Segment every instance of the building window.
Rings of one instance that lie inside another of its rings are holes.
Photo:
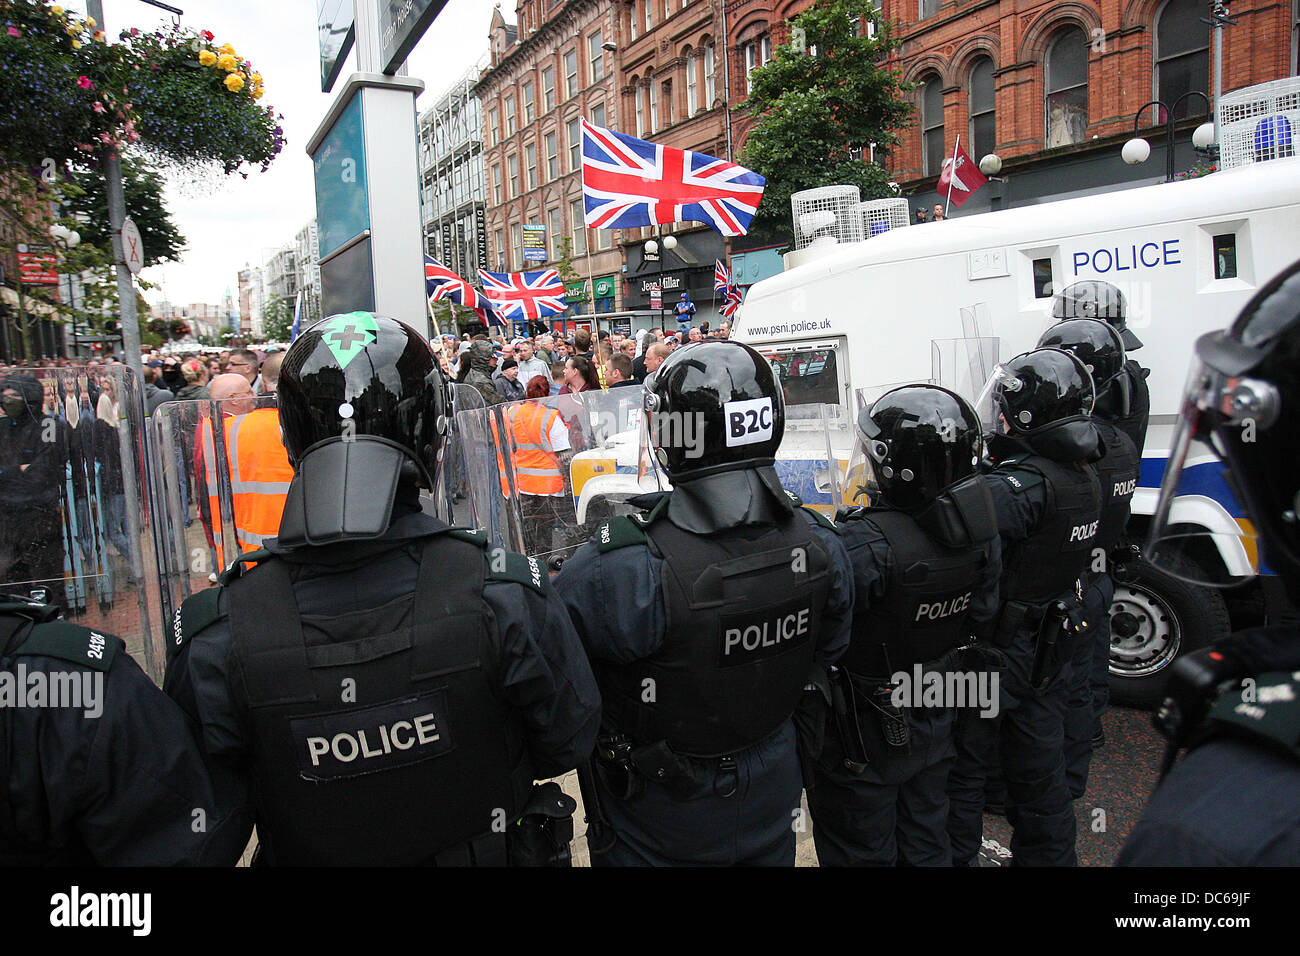
[[[994,151],[996,135],[995,112],[994,68],[992,58],[982,57],[976,61],[970,72],[970,92],[969,97],[970,131],[969,135],[971,147],[968,154],[977,160]]]
[[[578,91],[578,67],[576,50],[570,50],[564,54],[564,66],[566,86],[566,98],[572,98]]]
[[[555,103],[555,84],[554,86],[555,73],[554,68],[549,66],[542,69],[542,81],[544,104],[544,110],[548,112],[554,109]]]
[[[538,185],[537,178],[537,153],[535,143],[529,143],[525,148],[528,188],[533,189]]]
[[[575,172],[581,169],[581,121],[576,119],[569,122],[567,127],[570,158],[569,171]]]
[[[629,33],[630,39],[636,39],[638,35],[638,18],[635,6],[635,1],[628,6],[629,20]]]
[[[1088,118],[1088,98],[1087,75],[1089,45],[1082,29],[1071,27],[1059,32],[1048,48],[1045,73],[1045,86],[1046,148],[1052,148],[1084,142]]]
[[[939,9],[941,0],[919,0],[918,5],[918,19],[924,19],[937,14]]]
[[[494,165],[492,168],[492,174],[494,193],[494,199],[496,204],[502,203],[503,199],[503,193],[502,170],[500,165]]]
[[[653,26],[653,0],[645,0],[645,8],[644,6],[645,19],[644,24],[646,32],[649,32]]]
[[[716,97],[715,92],[715,48],[711,43],[704,46],[703,60],[705,93],[704,109],[711,109]]]
[[[490,141],[492,146],[498,145],[500,136],[499,118],[499,114],[496,109],[492,109],[488,112],[490,136]]]
[[[506,268],[505,263],[505,252],[504,235],[503,230],[498,229],[493,232],[494,241],[493,246],[496,256],[497,270],[503,270]]]
[[[563,233],[563,229],[560,209],[556,208],[547,212],[548,257],[552,260],[559,260],[561,252],[560,239]]]
[[[1208,84],[1209,42],[1209,26],[1200,19],[1205,13],[1205,4],[1196,0],[1168,0],[1157,16],[1155,32],[1156,98],[1171,106],[1182,95],[1191,91],[1206,92]],[[1188,97],[1175,111],[1175,120],[1205,113],[1205,100],[1200,97]]]
[[[595,125],[601,127],[606,127],[606,111],[603,103],[593,107],[591,113],[591,122]]]
[[[635,126],[637,138],[642,138],[645,133],[645,126],[644,105],[642,91],[640,87],[634,85],[635,97]]]
[[[514,134],[516,127],[516,115],[514,97],[511,95],[505,98],[506,132],[507,136]]]
[[[602,31],[598,30],[588,37],[589,50],[589,60],[591,68],[590,79],[592,83],[597,82],[603,78],[604,72],[604,52],[601,48],[603,41]]]
[[[549,132],[544,135],[544,140],[547,171],[547,181],[554,181],[559,176],[557,133]]]
[[[508,157],[510,188],[509,194],[511,198],[515,197],[519,195],[518,180],[518,156],[513,154]]]
[[[658,84],[653,77],[649,77],[647,82],[648,90],[648,132],[653,133],[658,127]]]
[[[686,117],[693,116],[698,109],[697,55],[693,52],[686,56],[685,66],[686,76]]]
[[[944,133],[944,116],[942,86],[942,80],[936,75],[931,75],[924,83],[922,92],[921,117],[923,144],[923,176],[937,175],[941,171],[943,161],[946,157]]]
[[[522,235],[521,225],[517,223],[511,226],[512,256],[512,271],[522,271],[524,264],[523,258]]]
[[[744,58],[746,74],[746,94],[752,93],[752,74],[753,70],[764,65],[771,59],[771,44],[770,37],[765,36],[757,40],[744,44],[742,48]]]
[[[671,80],[665,80],[662,85],[662,89],[664,108],[664,117],[663,126],[671,125],[674,121],[674,111],[672,93],[672,84]]]
[[[525,122],[530,124],[534,120],[535,102],[535,89],[532,80],[524,81],[522,88],[523,103]]]
[[[571,201],[571,209],[570,209],[572,228],[573,250],[575,255],[584,255],[586,251],[586,239],[585,214],[583,200],[579,198]]]

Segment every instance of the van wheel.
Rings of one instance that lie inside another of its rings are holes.
[[[1117,580],[1110,612],[1111,642],[1109,687],[1112,701],[1134,706],[1154,707],[1162,701],[1170,663],[1181,654],[1209,645],[1231,633],[1229,617],[1221,593],[1208,587],[1196,588],[1186,581],[1164,572],[1144,559],[1129,566],[1129,574],[1123,581]],[[1195,568],[1181,558],[1174,569],[1187,578],[1195,577]]]

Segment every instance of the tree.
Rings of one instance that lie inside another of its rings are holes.
[[[185,239],[171,218],[163,200],[163,181],[158,172],[141,160],[123,158],[122,169],[126,213],[140,230],[146,268],[164,261],[179,261],[185,248]],[[111,254],[108,205],[103,176],[96,173],[74,172],[71,177],[78,190],[66,196],[65,207],[74,216],[80,213],[86,217],[77,224],[82,243],[92,243]]]
[[[865,158],[873,143],[878,149],[899,143],[895,130],[910,124],[913,107],[900,97],[915,87],[880,64],[899,45],[870,0],[819,0],[792,21],[792,42],[778,47],[770,63],[753,71],[751,93],[743,107],[758,119],[742,152],[741,163],[767,178],[764,196],[751,225],[751,233],[774,241],[791,237],[790,196],[795,191],[826,185],[858,185],[864,200],[892,195],[885,169]],[[860,24],[875,23],[875,37],[868,38]]]
[[[288,342],[292,332],[294,305],[290,300],[278,295],[272,295],[263,306],[263,333],[268,341],[283,342]]]
[[[561,236],[558,242],[560,254],[556,268],[557,273],[566,286],[584,279],[573,264],[573,245],[570,236]],[[571,300],[566,290],[566,300],[569,306],[573,307],[578,304]],[[587,289],[584,280],[584,291],[588,297],[592,291]],[[583,303],[588,302],[590,298],[584,297],[579,301]]]

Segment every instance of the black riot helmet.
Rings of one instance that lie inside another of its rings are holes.
[[[673,481],[688,480],[728,471],[773,465],[784,433],[785,412],[783,396],[770,364],[757,351],[742,343],[730,341],[699,342],[676,350],[644,381],[651,437],[657,458]]]
[[[1119,332],[1124,348],[1133,352],[1144,345],[1127,326],[1127,304],[1123,293],[1113,284],[1098,280],[1083,280],[1070,285],[1054,297],[1052,315],[1059,319],[1090,318],[1103,320]]]
[[[1090,375],[1081,362],[1069,353],[1058,349],[1040,348],[1020,355],[996,367],[986,389],[991,390],[994,407],[1000,411],[1010,434],[1026,441],[1037,452],[1058,461],[1069,461],[1087,458],[1096,451],[1098,435],[1090,420],[1095,398],[1094,386]]]
[[[1099,407],[1106,398],[1106,412],[1123,417],[1129,414],[1129,377],[1125,372],[1126,354],[1120,333],[1111,325],[1098,319],[1077,318],[1063,320],[1052,327],[1039,338],[1038,347],[1063,349],[1080,360],[1092,377]]]
[[[1262,537],[1267,564],[1284,579],[1291,600],[1300,604],[1300,401],[1300,262],[1296,262],[1260,289],[1229,329],[1199,337],[1157,504],[1148,549],[1158,565],[1170,554],[1196,554],[1198,536],[1218,554],[1231,553],[1232,538],[1250,539],[1256,530]],[[1203,494],[1206,480],[1220,474],[1217,464],[1206,464],[1199,453],[1188,454],[1194,442],[1204,443],[1227,468],[1226,483],[1246,515],[1225,527],[1189,534],[1186,519],[1179,516],[1173,500],[1181,494]],[[1229,585],[1241,583],[1242,572],[1221,569],[1201,560],[1200,583]],[[1243,539],[1244,555],[1255,551],[1251,542]]]
[[[280,538],[297,538],[295,507],[302,508],[302,538],[309,544],[378,536],[386,529],[399,478],[433,489],[452,405],[448,385],[428,343],[417,331],[393,319],[361,311],[330,316],[304,331],[284,355],[278,387],[278,401],[284,445],[297,474],[287,502]]]
[[[981,427],[975,412],[963,398],[939,386],[915,385],[894,389],[860,412],[857,420],[858,440],[886,505],[912,512],[930,503],[949,487],[973,474],[982,453]]]

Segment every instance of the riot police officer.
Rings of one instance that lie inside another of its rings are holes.
[[[1091,561],[1086,571],[1085,606],[1091,639],[1077,643],[1065,724],[1066,777],[1073,798],[1084,795],[1093,746],[1104,741],[1101,719],[1109,699],[1110,607],[1115,593],[1111,567],[1122,569],[1135,558],[1127,546],[1124,535],[1140,470],[1140,454],[1118,423],[1129,413],[1129,379],[1125,366],[1125,354],[1120,332],[1098,319],[1063,320],[1042,336],[1038,346],[1060,348],[1076,356],[1092,375],[1097,395],[1092,420],[1101,438],[1102,456],[1095,464],[1103,500],[1102,512]]]
[[[999,616],[988,641],[1003,653],[998,718],[965,720],[957,735],[957,757],[949,780],[949,832],[955,865],[974,865],[981,842],[985,775],[1000,748],[1007,790],[1007,817],[1014,829],[1011,851],[1018,865],[1073,865],[1077,862],[1073,808],[1064,775],[1062,722],[1067,658],[1086,626],[1081,577],[1092,554],[1101,511],[1101,495],[1096,472],[1088,462],[1098,456],[1099,436],[1090,418],[1095,395],[1090,374],[1074,356],[1056,349],[1035,349],[997,367],[987,386],[1006,433],[989,436],[989,452],[995,468],[986,477],[997,514],[1002,557]]]
[[[1176,660],[1157,723],[1171,738],[1170,761],[1177,746],[1192,746],[1190,753],[1164,777],[1117,859],[1119,865],[1300,866],[1300,679],[1300,637],[1293,623],[1240,631],[1214,646]],[[1300,266],[1297,261],[1259,290],[1229,329],[1200,336],[1161,490],[1147,551],[1158,566],[1166,554],[1177,555],[1187,540],[1171,522],[1171,509],[1192,441],[1211,447],[1231,472],[1233,488],[1262,539],[1264,556],[1284,583],[1292,603],[1300,603],[1300,528],[1296,519],[1300,474],[1296,467],[1300,418]]]
[[[0,595],[0,865],[167,865],[232,863],[247,844],[246,800],[235,779],[211,780],[186,717],[126,653],[121,639],[58,619],[58,608],[15,595]]]
[[[673,481],[672,493],[646,497],[647,513],[608,520],[565,564],[554,581],[582,637],[601,688],[603,720],[597,756],[598,790],[618,841],[610,852],[592,857],[595,865],[742,864],[793,865],[797,830],[802,829],[800,768],[792,715],[810,681],[824,687],[824,667],[840,656],[848,642],[852,610],[852,570],[832,521],[806,508],[784,490],[772,466],[786,425],[783,399],[768,361],[743,343],[698,343],[675,351],[646,382],[650,430],[657,460]]]
[[[1053,316],[1058,319],[1092,318],[1104,321],[1119,333],[1125,353],[1124,371],[1127,383],[1124,387],[1128,393],[1128,411],[1111,417],[1116,425],[1131,438],[1140,459],[1144,448],[1150,413],[1150,400],[1147,379],[1151,371],[1141,365],[1129,354],[1143,347],[1143,343],[1128,326],[1128,306],[1122,291],[1110,283],[1098,280],[1084,280],[1071,284],[1055,297],[1053,304]]]
[[[992,620],[998,608],[997,585],[1000,570],[996,518],[984,477],[975,472],[984,448],[977,415],[962,398],[940,387],[908,386],[887,393],[857,417],[858,448],[850,474],[874,480],[880,492],[870,507],[853,507],[836,519],[853,564],[855,599],[852,643],[832,673],[832,709],[825,731],[826,743],[808,795],[819,862],[823,865],[950,865],[946,784],[953,755],[952,735],[958,701],[926,698],[922,688],[961,669],[960,646],[967,643],[971,626]],[[977,693],[959,706],[979,708]]]
[[[520,861],[506,839],[522,816],[535,817],[529,795],[535,778],[566,773],[593,748],[600,714],[596,686],[580,645],[539,564],[516,554],[488,550],[485,536],[455,529],[422,511],[418,488],[433,488],[451,411],[448,386],[427,343],[414,330],[393,319],[357,312],[329,317],[298,337],[284,357],[278,391],[284,444],[294,471],[278,536],[233,564],[216,587],[186,600],[177,613],[175,653],[164,686],[200,724],[210,759],[235,765],[251,779],[262,862],[273,864],[502,864]],[[555,855],[567,859],[566,821],[556,823]]]

